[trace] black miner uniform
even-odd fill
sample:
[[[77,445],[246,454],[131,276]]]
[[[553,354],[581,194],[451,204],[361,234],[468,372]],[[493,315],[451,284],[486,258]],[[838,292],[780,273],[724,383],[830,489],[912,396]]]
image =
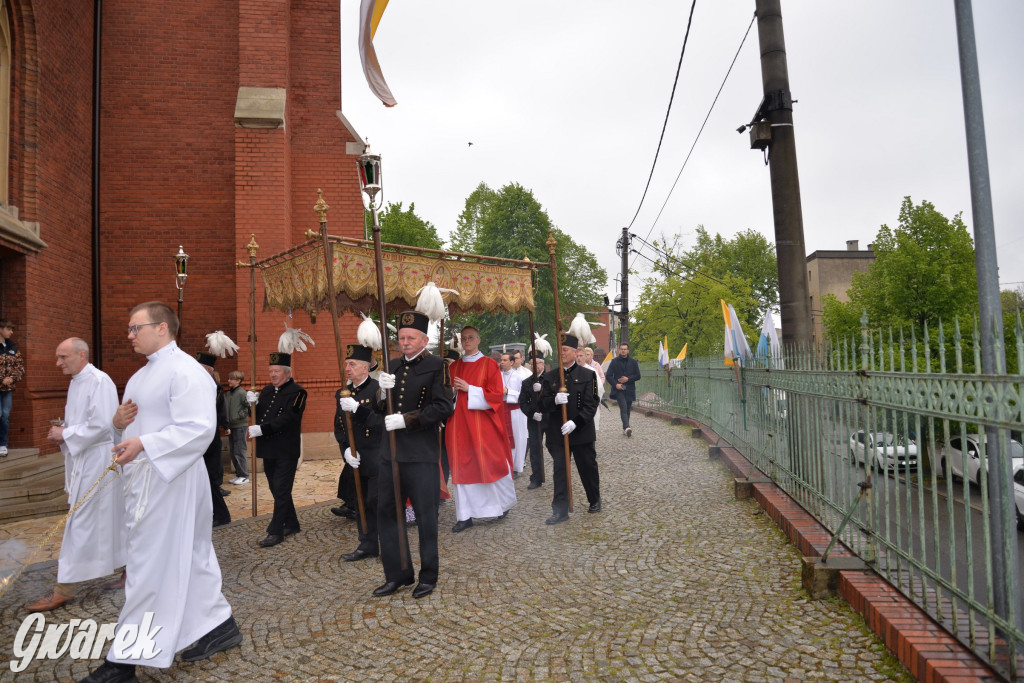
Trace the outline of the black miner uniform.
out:
[[[285,536],[298,532],[300,528],[292,497],[292,489],[301,449],[301,422],[306,403],[307,392],[290,378],[279,387],[268,385],[263,388],[256,405],[255,422],[261,427],[262,435],[257,441],[257,457],[263,458],[265,474],[274,500],[273,516],[267,528],[268,535]]]
[[[358,550],[373,556],[379,555],[377,524],[377,479],[385,435],[383,403],[380,398],[379,385],[375,379],[368,377],[355,389],[349,381],[348,387],[352,398],[360,404],[356,411],[350,414],[355,438],[355,449],[361,458],[359,470],[361,487],[363,494],[367,528],[360,529]],[[334,427],[334,433],[342,452],[351,445],[347,434],[344,413],[338,404],[343,390],[339,389],[335,396],[336,413]],[[352,504],[356,501],[353,487]]]
[[[394,411],[404,416],[406,427],[392,432],[396,440],[396,458],[399,468],[401,495],[410,499],[416,516],[421,561],[419,583],[436,584],[438,575],[437,522],[440,491],[439,449],[438,432],[440,423],[453,412],[453,398],[446,363],[425,350],[409,362],[401,356],[391,360],[390,365],[396,384],[391,393]],[[381,554],[386,580],[404,585],[412,582],[414,575],[412,559],[405,571],[401,567],[389,437],[385,436],[378,480],[378,525],[381,547]],[[404,508],[404,499],[397,504]]]
[[[548,414],[541,409],[539,402],[539,392],[533,392],[533,383],[542,381],[542,376],[534,377],[523,379],[523,386],[519,399],[520,409],[527,418],[528,422],[528,446],[531,470],[530,485],[535,488],[544,482],[543,436],[547,429],[550,419]],[[535,421],[533,415],[539,411],[543,417],[541,421]]]
[[[599,402],[596,384],[596,373],[575,363],[565,371],[565,385],[568,391],[567,416],[576,424],[576,428],[569,436],[570,451],[573,457],[590,505],[594,506],[600,504],[599,474],[596,460],[594,416],[598,408]],[[540,403],[543,413],[547,414],[549,421],[545,434],[547,446],[553,458],[554,493],[552,507],[555,516],[562,517],[568,515],[568,489],[563,436],[560,431],[562,426],[561,405],[555,404],[555,395],[561,385],[558,367],[544,374]]]

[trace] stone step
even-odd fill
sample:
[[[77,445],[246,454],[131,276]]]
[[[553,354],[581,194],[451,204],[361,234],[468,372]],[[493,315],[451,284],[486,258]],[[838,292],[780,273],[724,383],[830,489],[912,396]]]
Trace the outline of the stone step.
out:
[[[66,513],[68,509],[66,497],[61,496],[47,500],[30,501],[9,505],[0,505],[0,522],[8,522],[32,518],[48,516],[59,513]]]
[[[20,482],[14,483],[6,482],[5,486],[0,486],[0,506],[35,500],[42,500],[66,495],[64,490],[65,478],[63,468],[59,470],[30,482]]]
[[[17,448],[10,449],[7,456],[0,456],[0,470],[15,463],[25,459],[38,456],[40,452],[38,448]]]
[[[32,458],[22,458],[0,469],[0,488],[14,486],[20,486],[44,479],[59,472],[63,472],[64,466],[64,459],[61,453],[53,453],[44,456]]]

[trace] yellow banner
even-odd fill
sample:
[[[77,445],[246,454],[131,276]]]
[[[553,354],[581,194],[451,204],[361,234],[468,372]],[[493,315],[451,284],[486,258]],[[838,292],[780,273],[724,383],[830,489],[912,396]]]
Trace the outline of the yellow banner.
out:
[[[388,304],[400,299],[404,308],[414,308],[418,290],[430,279],[439,287],[458,291],[445,296],[451,315],[467,312],[512,313],[534,309],[531,270],[527,268],[470,263],[449,259],[391,252],[383,252],[385,300]],[[313,314],[328,309],[327,292],[322,245],[282,262],[261,269],[266,291],[265,307],[281,310],[305,310]],[[368,312],[376,309],[377,289],[374,253],[372,248],[332,243],[333,278],[339,312],[344,310]]]

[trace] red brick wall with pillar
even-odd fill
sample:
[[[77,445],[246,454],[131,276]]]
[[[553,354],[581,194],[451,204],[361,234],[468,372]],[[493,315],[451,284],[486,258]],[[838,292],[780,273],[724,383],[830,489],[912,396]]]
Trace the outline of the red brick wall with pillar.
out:
[[[91,163],[93,2],[67,2],[31,3],[21,0],[8,0],[4,9],[8,14],[12,47],[8,205],[18,208],[21,222],[39,224],[39,237],[48,245],[37,253],[0,240],[3,315],[15,323],[15,339],[26,361],[26,377],[15,389],[9,436],[10,447],[37,447],[48,453],[57,449],[44,439],[52,418],[62,417],[68,380],[54,365],[54,350],[59,342],[71,335],[91,340],[92,330],[90,241]]]
[[[236,129],[235,179],[236,197],[235,249],[238,260],[247,260],[246,244],[254,233],[259,247],[259,260],[306,240],[305,231],[319,229],[319,218],[313,210],[319,188],[330,208],[327,218],[331,234],[362,235],[362,208],[353,157],[346,154],[346,142],[355,141],[336,115],[340,107],[340,73],[339,4],[322,0],[241,0],[239,7],[239,87],[287,89],[284,129]],[[256,386],[266,384],[268,355],[275,350],[285,322],[312,335],[317,346],[293,355],[293,376],[309,393],[303,428],[308,453],[312,442],[322,445],[333,428],[334,393],[341,384],[330,312],[320,311],[315,322],[304,312],[262,311],[264,296],[261,278],[256,279]],[[249,277],[245,269],[237,282],[235,302],[242,340],[249,315]],[[358,317],[342,314],[342,344],[354,341]],[[243,344],[241,365],[249,376],[250,344]]]

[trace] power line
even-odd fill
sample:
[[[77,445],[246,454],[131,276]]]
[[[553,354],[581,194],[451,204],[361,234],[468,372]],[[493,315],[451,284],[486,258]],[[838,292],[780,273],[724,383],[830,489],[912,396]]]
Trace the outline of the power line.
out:
[[[664,201],[647,234],[648,239],[650,235],[663,212],[690,158],[711,114],[728,79],[756,18],[756,11],[747,28],[713,101],[682,165]],[[647,183],[650,184],[650,178]],[[630,226],[632,228],[632,220]],[[635,258],[633,262],[635,265]]]
[[[634,234],[631,236],[638,240],[644,245],[652,249],[665,259],[667,264],[670,266],[673,260],[677,262],[688,270],[692,274],[698,274],[718,284],[725,285],[724,282],[706,273],[705,271],[695,268],[681,259],[667,251],[652,244]],[[654,261],[644,254],[643,257],[653,262]],[[635,253],[640,254],[639,250],[633,250]]]
[[[636,212],[628,227],[631,228],[642,206],[651,182],[662,144],[673,102],[682,62],[684,56],[692,22],[692,18],[695,7],[696,0],[692,1],[690,12],[681,52],[667,110],[663,124],[663,126],[647,183]]]

